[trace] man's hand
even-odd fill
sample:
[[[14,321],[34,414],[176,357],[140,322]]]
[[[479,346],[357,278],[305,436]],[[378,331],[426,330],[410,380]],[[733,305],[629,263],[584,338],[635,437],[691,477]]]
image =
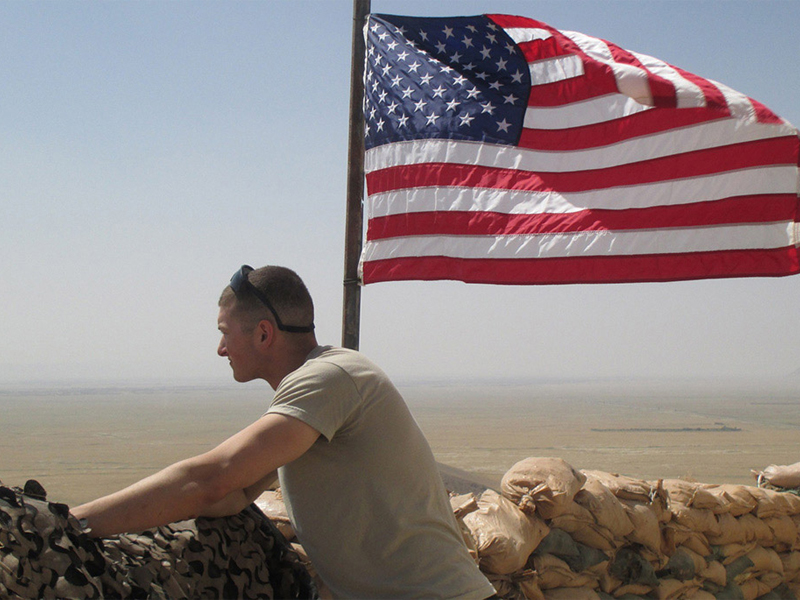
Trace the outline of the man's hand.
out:
[[[103,537],[119,533],[138,531],[202,515],[219,503],[247,501],[246,489],[252,491],[278,468],[298,458],[312,446],[319,436],[319,432],[298,419],[278,414],[267,414],[207,453],[177,463],[118,492],[78,507],[72,511],[75,517],[87,520],[92,536]],[[225,506],[235,508],[233,504],[219,504],[215,510]]]

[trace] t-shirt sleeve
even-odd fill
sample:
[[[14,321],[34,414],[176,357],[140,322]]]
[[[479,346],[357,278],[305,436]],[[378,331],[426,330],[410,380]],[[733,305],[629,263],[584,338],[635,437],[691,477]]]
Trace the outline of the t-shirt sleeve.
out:
[[[338,430],[345,425],[360,403],[360,395],[351,377],[336,365],[321,362],[312,365],[307,364],[291,374],[280,384],[267,414],[274,413],[290,416],[300,420],[317,430],[330,441]]]

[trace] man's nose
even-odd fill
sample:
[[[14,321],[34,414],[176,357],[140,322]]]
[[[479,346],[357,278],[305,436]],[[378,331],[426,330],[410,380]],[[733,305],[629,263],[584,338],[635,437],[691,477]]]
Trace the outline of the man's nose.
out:
[[[227,350],[224,341],[220,341],[220,343],[217,351],[219,356],[223,357],[227,356]]]

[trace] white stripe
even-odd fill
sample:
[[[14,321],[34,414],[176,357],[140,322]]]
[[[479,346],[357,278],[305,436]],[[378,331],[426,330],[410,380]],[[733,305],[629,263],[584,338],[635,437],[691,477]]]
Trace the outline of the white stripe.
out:
[[[782,222],[771,224],[708,227],[704,228],[677,228],[662,230],[616,231],[588,231],[564,234],[543,234],[500,236],[414,236],[366,242],[362,258],[364,262],[379,260],[412,257],[431,257],[438,256],[469,259],[503,259],[641,255],[780,248],[794,245],[792,230],[795,224]]]
[[[756,118],[755,109],[747,96],[731,88],[726,85],[712,80],[707,80],[721,91],[724,96],[732,115],[748,123],[756,123]]]
[[[507,145],[465,141],[429,139],[399,142],[381,145],[368,150],[365,155],[365,172],[369,173],[389,167],[425,163],[463,164],[544,172],[570,172],[605,168],[693,151],[758,140],[775,138],[794,134],[795,130],[787,124],[754,124],[744,128],[734,119],[722,119],[628,140],[604,147],[561,152],[532,150]]]
[[[552,37],[552,33],[546,29],[536,28],[519,27],[515,28],[504,28],[505,33],[509,35],[514,42],[518,44],[538,40],[543,40]]]
[[[713,201],[731,197],[755,194],[796,194],[796,168],[789,166],[778,167],[762,167],[680,180],[569,193],[512,191],[497,189],[458,187],[433,187],[404,189],[369,195],[367,202],[368,218],[423,212],[451,211],[495,212],[505,214],[565,214],[588,210],[618,210],[678,205]]]
[[[575,55],[566,55],[553,58],[545,59],[529,63],[529,68],[531,76],[531,85],[534,86],[552,83],[584,75],[584,69],[583,62],[579,56]]]
[[[527,107],[523,123],[524,128],[553,130],[564,129],[602,123],[652,109],[653,107],[641,103],[623,94],[609,94],[565,105],[552,107]]]

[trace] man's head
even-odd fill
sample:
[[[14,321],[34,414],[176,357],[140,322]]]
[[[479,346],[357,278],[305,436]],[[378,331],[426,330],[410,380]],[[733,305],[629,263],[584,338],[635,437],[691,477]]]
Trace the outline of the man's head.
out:
[[[279,330],[291,333],[308,333],[314,330],[314,309],[312,299],[304,283],[296,273],[288,268],[276,266],[267,266],[255,270],[245,265],[232,277],[231,282],[223,291],[219,301],[219,307],[230,309],[232,314],[239,320],[245,329],[253,330],[261,320],[268,320],[277,326]]]
[[[258,378],[266,379],[274,389],[284,376],[301,365],[310,351],[317,345],[313,331],[314,311],[313,302],[305,285],[296,273],[284,267],[269,266],[254,270],[244,265],[234,276],[229,286],[224,289],[219,300],[220,311],[219,326],[222,335],[218,355],[228,358],[236,381],[248,381]]]

